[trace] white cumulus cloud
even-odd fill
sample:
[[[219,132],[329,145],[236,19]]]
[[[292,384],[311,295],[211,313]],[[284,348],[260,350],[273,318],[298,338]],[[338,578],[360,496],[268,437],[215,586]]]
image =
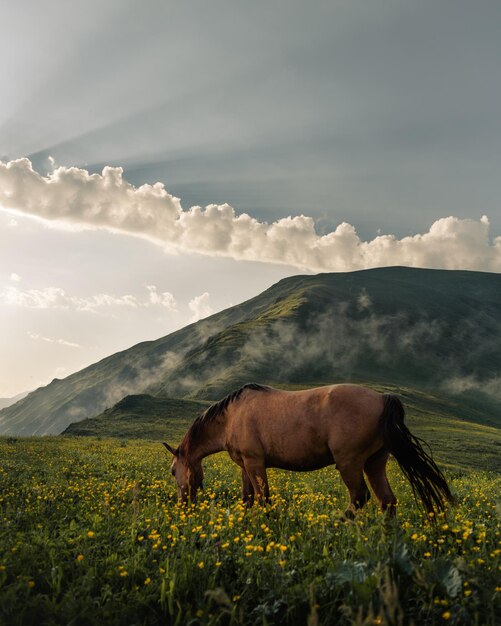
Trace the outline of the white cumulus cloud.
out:
[[[50,287],[39,290],[38,289],[22,290],[15,287],[6,287],[0,294],[0,301],[8,305],[29,308],[41,309],[56,308],[69,308],[71,298],[67,295],[63,289],[55,287]]]
[[[214,312],[212,307],[210,303],[210,294],[207,292],[195,297],[189,302],[188,306],[192,314],[190,322],[195,322],[199,320],[209,316]]]
[[[157,288],[151,285],[147,287],[148,296],[142,299],[132,295],[117,296],[110,294],[97,294],[85,298],[69,294],[64,289],[57,287],[49,287],[42,289],[32,289],[22,290],[13,286],[7,286],[0,294],[0,302],[8,305],[36,309],[69,309],[94,313],[115,307],[123,307],[136,309],[160,306],[165,308],[172,312],[177,311],[177,304],[173,295],[168,292],[158,293]]]
[[[152,285],[148,285],[147,289],[149,293],[149,303],[152,305],[159,305],[173,312],[177,311],[177,303],[175,298],[172,293],[166,292],[158,293],[156,286]]]
[[[286,264],[310,271],[345,271],[391,265],[453,269],[501,271],[501,236],[491,240],[487,216],[479,220],[461,219],[453,216],[442,218],[433,223],[428,232],[399,239],[392,234],[381,234],[369,241],[361,240],[352,224],[342,222],[334,231],[324,235],[317,235],[313,218],[302,215],[284,218],[271,223],[262,222],[245,214],[238,215],[229,204],[183,209],[178,198],[169,194],[162,183],[135,187],[123,178],[123,169],[118,167],[105,167],[101,174],[91,174],[84,169],[73,167],[56,167],[46,177],[37,173],[27,158],[0,163],[0,206],[49,221],[58,226],[81,229],[102,228],[146,238],[167,249],[229,257],[234,259]]]

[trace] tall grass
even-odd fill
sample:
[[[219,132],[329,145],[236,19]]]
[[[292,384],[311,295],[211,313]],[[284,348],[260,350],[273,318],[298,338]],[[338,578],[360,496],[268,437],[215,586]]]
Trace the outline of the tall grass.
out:
[[[333,468],[304,474],[270,471],[273,505],[247,511],[240,505],[239,469],[222,455],[206,460],[205,489],[196,505],[179,506],[168,470],[169,459],[161,446],[146,442],[46,438],[25,440],[0,440],[0,620],[6,624],[301,624],[483,624],[500,624],[500,583],[501,525],[496,499],[501,491],[500,475],[483,473],[448,475],[460,505],[435,519],[424,517],[412,499],[410,487],[394,465],[389,472],[399,500],[398,520],[388,522],[372,502],[350,524],[339,520],[348,496]]]

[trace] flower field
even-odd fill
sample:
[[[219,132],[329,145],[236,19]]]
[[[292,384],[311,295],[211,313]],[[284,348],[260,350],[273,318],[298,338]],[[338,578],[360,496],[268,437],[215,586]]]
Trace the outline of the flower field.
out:
[[[390,478],[400,503],[396,522],[386,520],[371,501],[352,523],[339,520],[348,496],[334,468],[304,474],[270,471],[273,504],[245,510],[240,503],[240,472],[223,454],[205,461],[205,488],[195,505],[178,505],[174,481],[168,471],[170,460],[160,443],[55,437],[38,439],[0,439],[0,623],[12,626],[19,624],[295,624],[452,624],[493,625],[501,623],[501,477],[494,473],[451,473],[447,474],[459,505],[437,519],[425,517],[413,500],[411,490],[396,466],[390,466]]]

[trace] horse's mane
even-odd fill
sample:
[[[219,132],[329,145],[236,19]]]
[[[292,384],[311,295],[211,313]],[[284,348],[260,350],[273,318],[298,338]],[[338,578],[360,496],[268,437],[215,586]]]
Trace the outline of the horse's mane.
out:
[[[196,418],[185,437],[186,444],[195,443],[201,436],[206,426],[212,422],[220,415],[225,412],[228,406],[232,403],[238,400],[244,391],[250,390],[266,392],[271,390],[271,387],[255,383],[247,383],[238,389],[232,392],[224,398],[208,407],[201,415]]]

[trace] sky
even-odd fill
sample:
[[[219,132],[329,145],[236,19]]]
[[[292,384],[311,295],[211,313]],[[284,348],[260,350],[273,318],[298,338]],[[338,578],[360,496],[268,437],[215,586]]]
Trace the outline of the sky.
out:
[[[328,1],[182,2],[117,0],[76,2],[26,0],[2,5],[0,24],[0,85],[0,360],[0,397],[9,397],[67,375],[110,354],[144,340],[156,339],[203,317],[254,296],[287,275],[397,265],[501,272],[500,168],[501,164],[501,5],[498,1],[418,0]]]

